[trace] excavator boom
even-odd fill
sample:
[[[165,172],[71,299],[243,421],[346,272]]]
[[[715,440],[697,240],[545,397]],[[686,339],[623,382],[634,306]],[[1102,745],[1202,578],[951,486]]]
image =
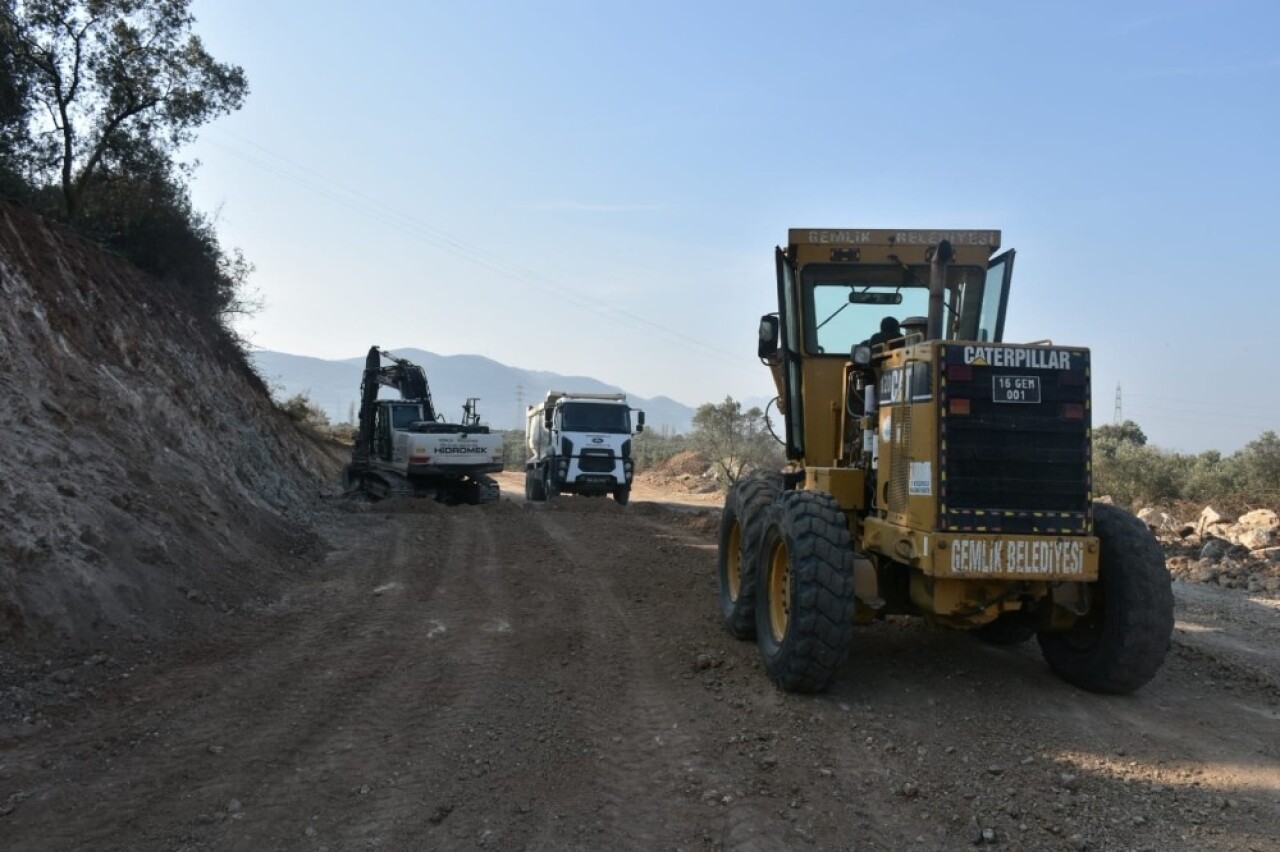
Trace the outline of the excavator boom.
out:
[[[433,403],[425,371],[420,366],[373,345],[368,352],[362,379],[358,429],[350,463],[344,472],[344,490],[372,497],[403,496],[432,497],[446,503],[497,501],[498,483],[486,474],[502,470],[503,439],[481,424],[475,410],[475,398],[468,399],[464,424],[444,423]],[[395,389],[401,400],[378,399],[379,387]]]

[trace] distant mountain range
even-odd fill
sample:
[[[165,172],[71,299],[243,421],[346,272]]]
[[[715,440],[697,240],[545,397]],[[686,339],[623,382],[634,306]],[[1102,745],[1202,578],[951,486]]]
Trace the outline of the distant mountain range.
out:
[[[436,410],[455,423],[462,415],[462,405],[468,397],[478,397],[481,420],[496,429],[525,429],[525,407],[541,400],[549,390],[607,393],[626,392],[621,388],[586,376],[567,376],[551,372],[515,368],[478,355],[444,356],[418,349],[408,348],[387,350],[425,368]],[[335,423],[350,422],[359,404],[359,386],[366,357],[330,360],[263,350],[251,354],[256,367],[271,387],[274,395],[281,400],[303,393]],[[664,396],[644,398],[627,393],[631,406],[645,411],[647,428],[662,435],[688,433],[695,409]],[[744,401],[744,406],[764,403]]]

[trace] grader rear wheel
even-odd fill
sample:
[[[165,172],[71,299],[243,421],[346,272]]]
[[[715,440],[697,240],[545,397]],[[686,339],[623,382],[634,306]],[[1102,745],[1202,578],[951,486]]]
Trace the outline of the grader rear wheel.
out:
[[[762,562],[756,578],[756,625],[758,645],[767,674],[777,686],[787,691],[812,693],[824,691],[847,656],[852,635],[854,602],[853,579],[854,558],[845,517],[833,497],[819,491],[784,491],[769,509],[761,539]]]
[[[1046,661],[1062,679],[1089,691],[1116,694],[1131,693],[1152,679],[1162,665],[1171,641],[1174,620],[1171,581],[1160,546],[1145,524],[1124,510],[1105,504],[1095,504],[1095,531],[1101,543],[1098,583],[1091,587],[1092,610],[1067,631],[1038,633],[1039,643]]]

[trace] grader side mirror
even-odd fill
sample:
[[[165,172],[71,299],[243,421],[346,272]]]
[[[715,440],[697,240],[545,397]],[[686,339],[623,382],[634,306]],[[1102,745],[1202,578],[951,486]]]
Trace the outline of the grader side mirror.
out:
[[[779,339],[780,327],[778,315],[769,314],[761,317],[759,328],[758,357],[762,359],[772,358],[777,352],[779,348]]]

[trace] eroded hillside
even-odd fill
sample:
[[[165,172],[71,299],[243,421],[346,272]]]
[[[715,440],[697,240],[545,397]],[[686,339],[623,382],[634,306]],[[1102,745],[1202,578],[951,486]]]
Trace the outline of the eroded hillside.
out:
[[[42,651],[103,649],[122,639],[163,639],[266,591],[290,571],[290,558],[312,545],[307,523],[299,512],[332,477],[321,452],[270,404],[267,392],[224,338],[190,318],[175,293],[66,231],[11,206],[0,204],[0,423],[6,449],[0,456],[0,642],[11,648]]]

